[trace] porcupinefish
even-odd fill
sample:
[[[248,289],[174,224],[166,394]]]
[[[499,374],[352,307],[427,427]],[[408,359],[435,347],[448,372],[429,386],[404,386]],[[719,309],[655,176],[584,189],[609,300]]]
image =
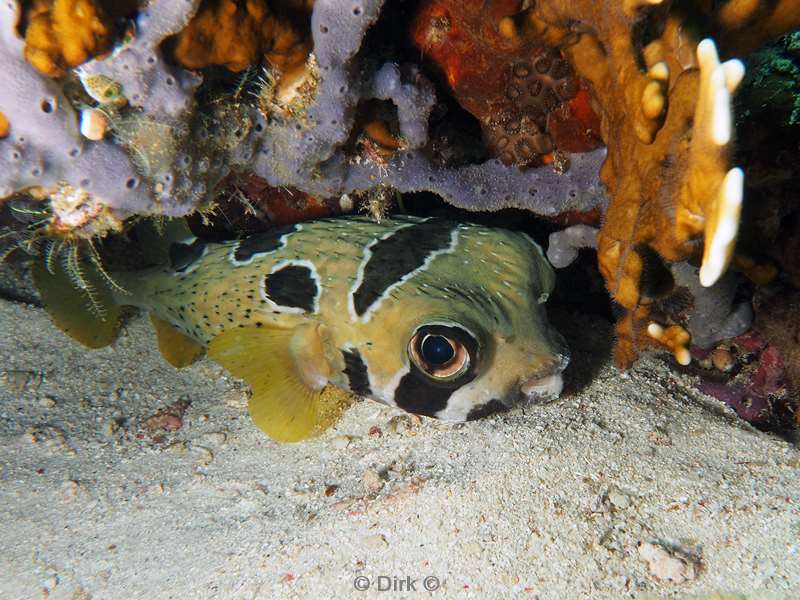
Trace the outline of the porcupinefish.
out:
[[[186,364],[204,346],[209,356],[252,387],[249,409],[256,425],[277,441],[296,441],[314,434],[327,419],[323,390],[331,385],[414,413],[451,421],[469,421],[507,408],[519,400],[557,397],[562,389],[562,372],[570,358],[563,338],[548,324],[543,306],[555,283],[554,273],[538,245],[524,233],[435,219],[400,217],[377,222],[364,218],[329,219],[293,224],[231,242],[213,243],[191,238],[170,244],[170,264],[141,271],[113,273],[112,277],[127,293],[105,291],[100,303],[133,305],[151,311],[163,355],[175,365]],[[79,313],[74,306],[59,321],[63,329],[75,336],[81,324],[64,322]],[[48,286],[42,267],[37,278],[47,306]]]

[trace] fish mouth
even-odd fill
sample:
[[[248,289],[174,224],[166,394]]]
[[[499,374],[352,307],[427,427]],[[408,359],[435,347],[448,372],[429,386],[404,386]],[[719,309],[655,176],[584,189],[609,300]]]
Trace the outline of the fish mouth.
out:
[[[541,369],[534,375],[530,376],[522,381],[520,385],[520,392],[524,401],[528,403],[541,403],[551,401],[557,399],[560,395],[563,389],[563,377],[562,373],[569,363],[570,357],[568,351],[557,355],[556,360]]]
[[[521,392],[525,401],[529,403],[545,402],[557,399],[563,389],[563,379],[562,374],[558,373],[547,376],[524,381],[521,387]]]

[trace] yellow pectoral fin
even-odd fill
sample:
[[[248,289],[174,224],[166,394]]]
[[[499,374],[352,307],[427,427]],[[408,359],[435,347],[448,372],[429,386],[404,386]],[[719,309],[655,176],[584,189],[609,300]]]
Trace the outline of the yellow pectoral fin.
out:
[[[282,442],[297,442],[319,434],[333,424],[346,406],[349,395],[326,385],[329,366],[321,353],[322,345],[319,339],[319,330],[315,324],[292,329],[238,328],[226,331],[214,338],[209,345],[208,356],[219,363],[235,376],[243,379],[253,388],[248,410],[256,425],[273,439]]]
[[[100,348],[111,344],[116,337],[120,325],[121,307],[117,305],[105,282],[95,268],[78,260],[74,268],[80,270],[70,278],[58,261],[53,267],[53,272],[48,271],[45,265],[39,262],[34,263],[32,270],[33,279],[46,310],[57,327],[80,343],[91,348]],[[85,287],[79,290],[76,286],[77,280]]]
[[[177,368],[183,368],[195,362],[202,354],[204,349],[201,344],[177,330],[173,325],[151,314],[150,318],[157,336],[159,350],[163,358],[173,366]]]

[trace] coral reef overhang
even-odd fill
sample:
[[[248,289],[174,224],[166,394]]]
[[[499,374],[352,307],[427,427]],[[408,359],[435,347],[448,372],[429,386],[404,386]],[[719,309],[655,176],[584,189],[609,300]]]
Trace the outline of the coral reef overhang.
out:
[[[645,347],[668,348],[682,364],[690,361],[691,340],[709,345],[744,332],[752,319],[742,309],[727,271],[739,225],[744,180],[731,155],[734,140],[732,96],[744,73],[739,60],[724,60],[737,51],[750,51],[800,24],[800,4],[795,0],[690,4],[676,1],[505,0],[498,2],[435,0],[405,3],[333,0],[237,3],[230,0],[125,2],[40,0],[0,5],[0,56],[4,85],[0,86],[0,198],[30,197],[44,205],[43,237],[91,240],[122,229],[131,216],[178,216],[211,211],[232,177],[257,178],[273,188],[292,189],[319,200],[373,206],[390,193],[432,192],[454,207],[473,211],[524,210],[564,226],[597,226],[554,238],[553,252],[571,253],[570,243],[597,248],[598,263],[610,295],[621,309],[617,329],[616,362],[628,366]],[[692,310],[650,282],[654,261],[671,272],[668,278],[691,302]],[[700,325],[698,306],[716,307]],[[86,18],[74,20],[69,10],[80,5]]]

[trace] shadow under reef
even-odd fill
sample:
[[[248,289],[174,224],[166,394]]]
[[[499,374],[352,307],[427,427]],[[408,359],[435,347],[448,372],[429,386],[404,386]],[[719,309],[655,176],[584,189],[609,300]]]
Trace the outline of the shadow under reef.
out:
[[[561,398],[578,394],[594,381],[604,366],[612,360],[613,332],[613,324],[599,316],[569,310],[562,307],[551,307],[547,314],[554,326],[566,339],[571,355],[570,362],[564,372],[564,387]]]

